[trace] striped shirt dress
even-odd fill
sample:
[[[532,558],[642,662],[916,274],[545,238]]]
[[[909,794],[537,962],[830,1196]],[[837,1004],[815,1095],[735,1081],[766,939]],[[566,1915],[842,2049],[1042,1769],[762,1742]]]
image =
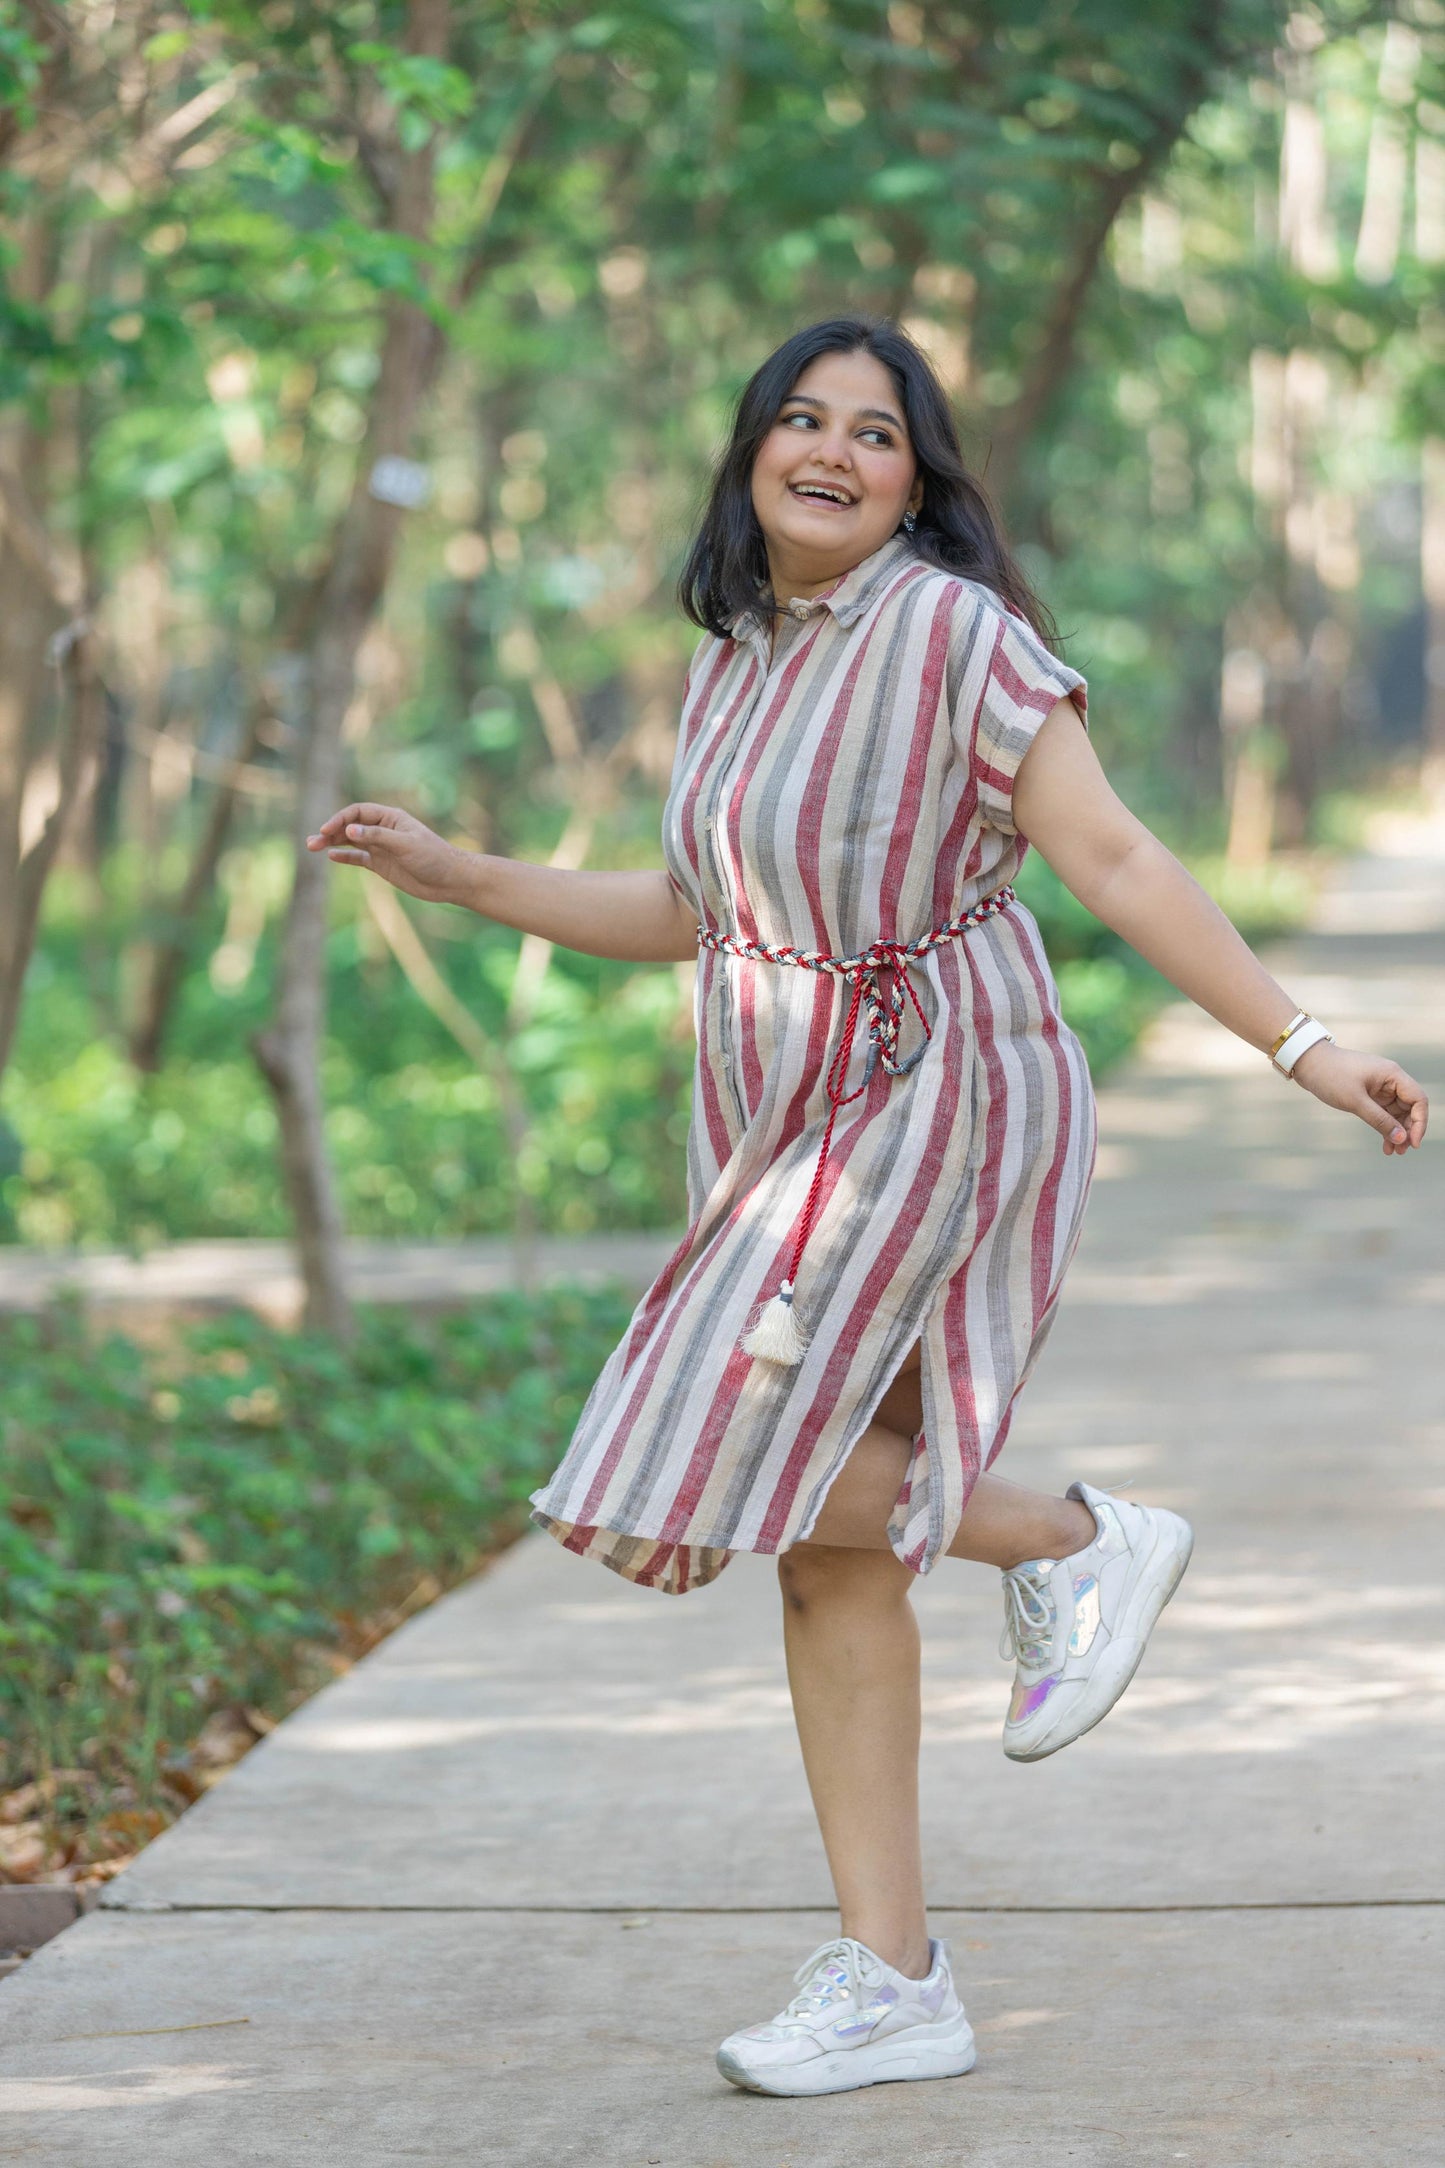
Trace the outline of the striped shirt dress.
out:
[[[1042,1350],[1079,1233],[1095,1155],[1095,1105],[1083,1048],[1063,1020],[1036,920],[1012,899],[979,922],[880,975],[880,991],[905,973],[923,1019],[906,1001],[892,1070],[861,1028],[834,1083],[840,1106],[792,1296],[806,1351],[792,1367],[751,1356],[742,1344],[786,1274],[815,1176],[855,979],[702,947],[694,999],[698,1052],[687,1166],[690,1224],[593,1387],[562,1465],[532,1499],[533,1518],[568,1547],[641,1584],[678,1594],[713,1580],[735,1551],[779,1553],[810,1533],[829,1489],[915,1343],[919,1343],[922,1421],[886,1532],[897,1557],[921,1574],[947,1551],[975,1480],[1002,1447],[1017,1396]],[[1085,683],[987,588],[927,566],[898,535],[820,596],[790,603],[770,652],[767,628],[739,620],[732,638],[703,637],[691,665],[662,841],[669,875],[709,934],[848,960],[879,942],[913,943],[1008,885],[1028,849],[1011,821],[1013,777],[1044,716],[1067,694],[1085,717]]]

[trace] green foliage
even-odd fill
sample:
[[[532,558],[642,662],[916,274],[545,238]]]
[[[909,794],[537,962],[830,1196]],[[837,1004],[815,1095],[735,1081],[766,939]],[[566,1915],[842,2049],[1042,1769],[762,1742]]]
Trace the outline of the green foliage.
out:
[[[343,1659],[347,1648],[424,1581],[433,1592],[463,1576],[523,1519],[525,1497],[557,1459],[630,1307],[618,1291],[557,1287],[536,1295],[502,1294],[426,1324],[389,1309],[366,1315],[355,1353],[276,1331],[240,1314],[191,1330],[178,1350],[150,1352],[119,1336],[95,1342],[72,1310],[0,1320],[0,1363],[6,1378],[0,1449],[0,1790],[58,1767],[89,1773],[105,1795],[165,1808],[166,1762],[194,1738],[209,1711],[240,1702],[277,1716]]]
[[[429,1239],[508,1233],[524,1200],[544,1232],[680,1226],[685,1217],[684,1153],[694,1056],[690,1005],[677,974],[556,953],[529,1022],[509,1031],[504,1018],[518,949],[514,938],[452,913],[459,937],[440,944],[451,984],[513,1068],[526,1121],[522,1137],[509,1132],[496,1078],[472,1068],[388,959],[362,948],[368,920],[342,911],[333,934],[331,1032],[325,1059],[329,1141],[351,1233]],[[156,1077],[140,1077],[104,1024],[105,1008],[87,971],[84,917],[55,914],[37,966],[19,1051],[5,1084],[9,1142],[0,1132],[0,1234],[54,1247],[74,1242],[144,1247],[164,1239],[286,1233],[288,1224],[276,1163],[274,1110],[245,1044],[268,1006],[269,952],[263,950],[245,987],[222,989],[198,971],[189,983],[170,1060]],[[1019,890],[1039,920],[1067,1015],[1100,1078],[1126,1053],[1171,988],[1075,900],[1035,852],[1020,877]],[[1252,941],[1299,923],[1311,893],[1306,874],[1280,865],[1249,874],[1203,859],[1195,867]]]
[[[459,938],[440,944],[454,990],[480,1023],[513,1077],[525,1120],[520,1135],[508,1118],[499,1074],[479,1073],[414,994],[374,935],[355,884],[339,890],[332,944],[331,1029],[324,1061],[329,1138],[351,1233],[412,1238],[508,1233],[525,1203],[543,1231],[580,1234],[606,1227],[670,1227],[685,1218],[684,1157],[693,1056],[691,1016],[676,975],[557,952],[525,1024],[508,1025],[507,1007],[517,960],[516,937],[447,912]],[[203,970],[189,978],[168,1062],[151,1078],[138,1074],[110,1024],[122,944],[94,958],[81,901],[66,912],[63,886],[33,976],[19,1046],[4,1085],[11,1154],[0,1137],[0,1231],[48,1246],[78,1242],[143,1247],[168,1237],[285,1234],[289,1225],[277,1167],[274,1108],[247,1045],[269,1008],[273,943],[264,941],[243,983],[219,985]]]

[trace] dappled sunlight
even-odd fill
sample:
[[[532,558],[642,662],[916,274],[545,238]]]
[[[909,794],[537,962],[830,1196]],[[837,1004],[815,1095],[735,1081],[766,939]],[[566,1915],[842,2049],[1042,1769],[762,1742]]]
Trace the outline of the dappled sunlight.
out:
[[[1445,1652],[1420,1643],[1420,1626],[1442,1611],[1441,1592],[1423,1583],[1334,1581],[1315,1572],[1197,1573],[1168,1611],[1139,1678],[1110,1722],[1110,1735],[1145,1757],[1279,1753],[1409,1718],[1413,1724],[1445,1715]],[[563,1740],[683,1739],[746,1733],[791,1736],[793,1719],[782,1663],[770,1659],[670,1673],[662,1687],[650,1664],[642,1675],[586,1677],[567,1687],[558,1671],[515,1705],[444,1716],[424,1711],[324,1718],[318,1713],[270,1746],[300,1758],[437,1754],[488,1742]],[[924,1724],[929,1744],[995,1744],[1009,1677],[1008,1666],[981,1660],[972,1603],[962,1615],[925,1615]],[[1116,1482],[1157,1459],[1163,1448],[1144,1444],[1099,1451]],[[557,1618],[594,1613],[578,1623],[656,1616],[606,1601],[550,1607]],[[490,1667],[445,1663],[416,1668],[407,1678],[466,1679]],[[1169,1502],[1189,1507],[1193,1498],[1173,1490]]]
[[[1089,1449],[1090,1480],[1108,1488],[1115,1488],[1137,1474],[1156,1465],[1162,1456],[1167,1457],[1167,1448],[1150,1442],[1116,1445],[1091,1445]]]
[[[1154,1021],[1140,1049],[1140,1064],[1157,1074],[1200,1075],[1256,1075],[1260,1058],[1256,1051],[1192,1006],[1171,1005]],[[1159,1135],[1190,1134],[1194,1124],[1176,1129],[1162,1127],[1144,1132]],[[1195,1109],[1203,1102],[1196,1096],[1184,1102]],[[1175,1106],[1181,1102],[1172,1098],[1164,1104]]]
[[[297,1744],[297,1752],[331,1755],[385,1754],[450,1747],[465,1742],[528,1736],[599,1736],[604,1738],[701,1734],[792,1727],[791,1705],[785,1682],[765,1683],[742,1673],[733,1684],[716,1674],[681,1681],[674,1691],[659,1698],[652,1690],[636,1694],[634,1708],[619,1705],[622,1694],[634,1696],[631,1687],[610,1693],[594,1681],[589,1684],[589,1708],[537,1708],[457,1718],[394,1717],[332,1722],[313,1721]]]
[[[1126,1145],[1101,1139],[1097,1146],[1093,1178],[1095,1183],[1126,1180],[1134,1176],[1137,1170],[1137,1157]]]
[[[1181,1091],[1165,1095],[1155,1092],[1135,1092],[1120,1084],[1102,1096],[1099,1103],[1099,1127],[1101,1140],[1113,1142],[1123,1139],[1172,1141],[1207,1134],[1218,1120],[1218,1109],[1214,1097],[1205,1091]]]
[[[1412,1619],[1445,1609],[1445,1590],[1428,1584],[1369,1584],[1312,1573],[1274,1574],[1243,1572],[1235,1574],[1191,1575],[1170,1607],[1169,1620],[1175,1631],[1296,1634],[1332,1622],[1357,1625],[1370,1614],[1396,1615]]]
[[[136,2066],[103,2075],[0,2078],[0,2114],[45,2112],[74,2113],[91,2110],[135,2108],[147,2109],[218,2093],[252,2089],[256,2080],[246,2073],[220,2065],[169,2067],[157,2064]]]
[[[1412,1733],[1445,1717],[1445,1663],[1438,1652],[1408,1650],[1395,1643],[1370,1645],[1343,1641],[1315,1643],[1307,1656],[1281,1660],[1267,1670],[1254,1664],[1226,1667],[1207,1680],[1139,1677],[1112,1722],[1128,1725],[1129,1752],[1151,1756],[1279,1754],[1384,1726],[1395,1732],[1407,1720]]]
[[[1278,1348],[1275,1354],[1255,1356],[1253,1364],[1246,1364],[1246,1372],[1253,1377],[1277,1377],[1281,1379],[1329,1379],[1333,1377],[1369,1377],[1376,1366],[1374,1358],[1354,1348]]]
[[[1055,2022],[1070,2015],[1069,2011],[1050,2008],[1018,2008],[976,2022],[974,2031],[982,2036],[1025,2029],[1041,2024]]]
[[[1235,1253],[1221,1253],[1217,1261],[1187,1266],[1163,1261],[1152,1271],[1127,1272],[1111,1267],[1092,1268],[1082,1262],[1074,1267],[1068,1280],[1066,1298],[1069,1304],[1094,1303],[1150,1309],[1186,1305],[1213,1295],[1272,1290],[1277,1282],[1277,1266],[1273,1259],[1263,1258],[1247,1263]]]
[[[1108,1723],[1107,1737],[1133,1755],[1160,1757],[1278,1754],[1379,1729],[1431,1726],[1445,1721],[1445,1591],[1426,1585],[1332,1581],[1319,1575],[1245,1572],[1191,1577],[1164,1616],[1139,1675]],[[940,1678],[942,1651],[936,1639],[929,1646],[924,1695],[925,1735],[932,1744],[993,1739],[1000,1723],[1000,1683]]]

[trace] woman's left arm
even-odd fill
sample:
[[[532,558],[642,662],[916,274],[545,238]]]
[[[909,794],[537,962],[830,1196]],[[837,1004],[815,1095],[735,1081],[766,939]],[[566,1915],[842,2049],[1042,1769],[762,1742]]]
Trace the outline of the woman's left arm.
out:
[[[1261,1053],[1267,1052],[1298,1010],[1205,890],[1116,796],[1104,775],[1071,699],[1064,698],[1050,711],[1020,764],[1012,794],[1013,822],[1081,902],[1192,1000]],[[1291,1075],[1322,1102],[1355,1114],[1381,1134],[1386,1155],[1402,1154],[1422,1142],[1429,1106],[1421,1086],[1396,1062],[1322,1041],[1299,1056]]]

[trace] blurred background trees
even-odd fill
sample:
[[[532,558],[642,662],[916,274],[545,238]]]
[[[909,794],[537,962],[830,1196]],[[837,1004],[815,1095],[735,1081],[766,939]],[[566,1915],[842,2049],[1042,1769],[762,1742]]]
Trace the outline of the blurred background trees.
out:
[[[1091,694],[1099,747],[1130,802],[1251,908],[1280,901],[1279,858],[1330,836],[1359,792],[1445,762],[1445,5],[1279,7],[1259,1],[953,6],[930,0],[664,0],[205,5],[0,0],[0,1063],[0,1234],[38,1244],[300,1231],[314,1322],[345,1332],[335,1231],[430,1235],[676,1222],[692,1050],[686,972],[599,964],[409,901],[297,855],[298,834],[352,792],[404,802],[459,840],[564,864],[653,864],[679,685],[692,638],[670,587],[732,395],[773,342],[803,320],[849,308],[898,314],[930,350]],[[1111,942],[1031,867],[1068,1005],[1100,1061],[1126,1045],[1148,993]]]

